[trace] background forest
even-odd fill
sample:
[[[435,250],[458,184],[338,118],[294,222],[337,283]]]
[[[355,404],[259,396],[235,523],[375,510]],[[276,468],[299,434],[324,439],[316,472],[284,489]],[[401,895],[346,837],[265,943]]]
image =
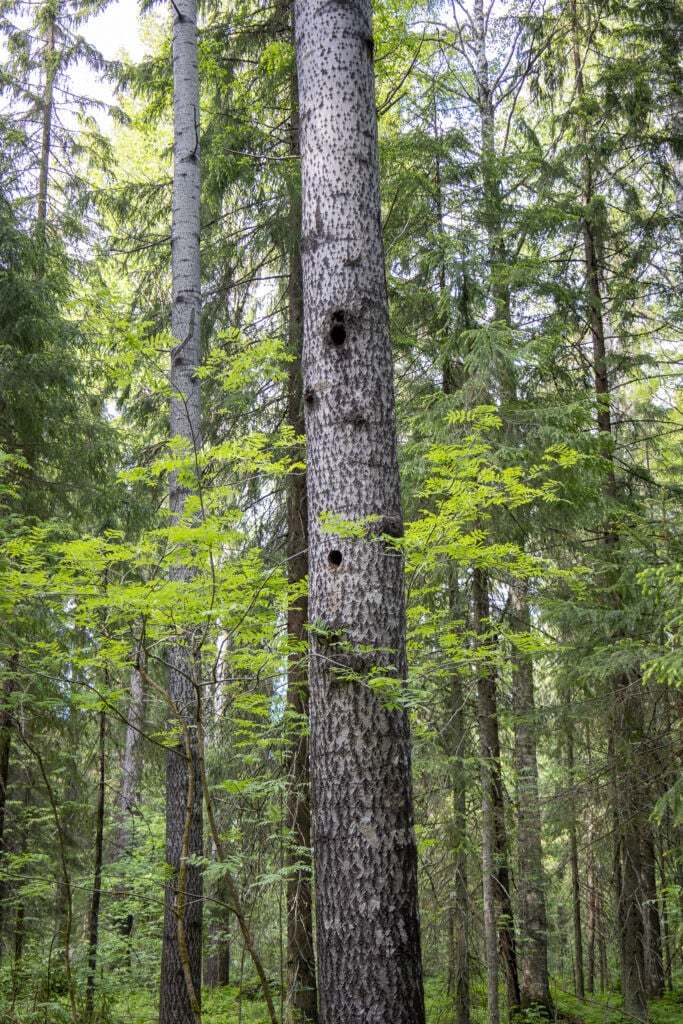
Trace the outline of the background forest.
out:
[[[493,1024],[507,1011],[530,1024],[546,1017],[598,1022],[683,1020],[682,564],[683,16],[680,0],[452,0],[451,4],[380,0],[374,4],[374,45],[386,272],[389,291],[405,534],[409,674],[405,688],[382,676],[369,680],[384,702],[410,712],[427,1021]],[[157,1019],[164,910],[167,749],[190,741],[188,721],[166,684],[174,652],[190,638],[196,672],[190,718],[205,819],[200,851],[184,860],[203,880],[203,1016],[206,1021],[297,1022],[316,1019],[311,923],[306,661],[306,548],[301,330],[299,138],[292,19],[289,1],[205,0],[199,18],[201,185],[201,430],[190,454],[169,419],[179,341],[171,332],[173,105],[171,12],[146,5],[144,60],[106,62],[81,33],[106,0],[0,0],[0,959],[0,1012],[6,1021],[147,1021]],[[77,94],[73,69],[80,63],[115,87],[115,107]],[[171,513],[168,486],[187,492]]]

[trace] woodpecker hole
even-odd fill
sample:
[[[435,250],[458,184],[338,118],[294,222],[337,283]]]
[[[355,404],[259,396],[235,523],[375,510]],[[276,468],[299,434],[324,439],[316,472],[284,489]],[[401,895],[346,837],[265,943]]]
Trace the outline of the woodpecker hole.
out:
[[[328,561],[331,568],[336,569],[341,565],[342,561],[342,553],[338,550],[331,550],[328,555]]]
[[[341,346],[346,339],[345,314],[343,310],[337,310],[331,314],[331,323],[329,333],[329,338],[331,343],[336,346]]]
[[[304,399],[307,404],[312,404],[315,399],[315,392],[312,387],[308,387],[304,392]]]

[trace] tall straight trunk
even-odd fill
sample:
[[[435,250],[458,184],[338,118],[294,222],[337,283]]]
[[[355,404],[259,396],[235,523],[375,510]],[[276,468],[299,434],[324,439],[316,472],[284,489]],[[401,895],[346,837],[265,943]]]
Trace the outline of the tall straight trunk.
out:
[[[134,817],[139,813],[140,789],[142,780],[145,707],[145,693],[144,672],[139,669],[141,664],[144,669],[145,657],[144,644],[142,640],[137,644],[134,663],[130,670],[130,686],[126,718],[126,728],[122,766],[122,781],[117,813],[117,829],[113,859],[114,864],[121,862],[131,848]],[[116,924],[119,934],[126,939],[130,937],[134,923],[132,913],[119,913],[116,917]],[[123,885],[117,882],[116,898],[124,901],[126,894]]]
[[[449,940],[448,991],[455,998],[456,1024],[470,1024],[471,1015],[470,994],[470,923],[471,913],[469,896],[467,863],[468,845],[466,813],[467,781],[466,758],[467,735],[465,720],[465,700],[462,677],[458,665],[451,668],[448,716],[449,725],[444,734],[446,750],[451,762],[453,877],[453,890],[449,914]],[[449,608],[451,620],[455,621],[457,613],[457,579],[454,566],[449,568]]]
[[[179,737],[166,756],[166,862],[170,873],[166,884],[159,1016],[160,1024],[196,1024],[201,1020],[202,876],[197,862],[203,851],[202,820],[202,792],[197,727],[200,710],[198,679],[201,667],[192,626],[174,636],[168,654],[168,694],[172,711],[170,727]],[[195,0],[173,0],[174,162],[172,230],[172,331],[176,344],[171,353],[171,378],[170,435],[176,452],[186,461],[182,473],[173,471],[170,481],[170,506],[173,525],[185,515],[186,499],[199,488],[195,457],[200,448],[200,390],[198,372],[201,358],[200,337],[201,300],[200,279],[200,136],[196,7]],[[175,565],[170,572],[173,582],[190,584],[195,573],[189,566]]]
[[[500,1019],[499,996],[499,979],[495,874],[496,868],[495,847],[496,843],[493,789],[492,780],[492,764],[488,739],[490,710],[490,669],[481,659],[477,665],[478,716],[482,802],[482,876],[484,935],[487,988],[487,1024],[499,1024]],[[475,570],[473,577],[473,603],[474,631],[477,638],[477,655],[484,649],[489,614],[487,587],[485,576],[480,570]]]
[[[122,779],[121,792],[118,807],[118,825],[114,859],[117,861],[124,857],[130,846],[133,819],[139,813],[140,791],[142,780],[145,707],[145,691],[144,676],[139,667],[145,660],[144,644],[140,642],[137,647],[135,661],[130,670],[130,687],[126,718],[126,730],[122,769]]]
[[[311,761],[313,793],[320,1020],[326,1024],[422,1024],[424,1009],[417,896],[417,856],[413,822],[409,722],[405,711],[397,707],[406,673],[403,559],[390,540],[403,532],[399,484],[388,308],[381,227],[371,8],[370,0],[296,0],[295,23],[301,124],[304,327],[303,373],[306,419],[309,516]],[[324,527],[327,515],[356,524],[352,531]]]
[[[462,678],[459,668],[454,665],[451,670],[449,712],[449,728],[445,731],[446,751],[451,760],[451,774],[453,833],[453,892],[448,921],[449,933],[448,993],[455,998],[456,1024],[470,1024],[471,1014],[470,987],[470,909],[467,862],[468,850],[466,812],[467,789],[465,703]],[[447,343],[449,319],[446,304],[447,278],[445,261],[442,256],[439,266],[439,297],[444,311],[437,317],[437,336],[444,349]],[[445,242],[445,229],[443,184],[441,158],[437,152],[434,178],[437,228],[440,241]],[[448,600],[450,621],[456,622],[458,614],[458,577],[455,565],[451,564],[448,569]],[[451,357],[447,353],[443,360],[442,389],[445,395],[452,394],[455,382]],[[460,299],[462,330],[469,329],[469,313],[466,288],[462,287]],[[439,140],[438,113],[434,94],[433,134]]]
[[[508,1008],[512,1016],[520,1007],[520,993],[509,865],[509,848],[506,829],[497,704],[495,667],[483,664],[478,675],[478,718],[480,753],[482,762],[483,812],[492,816],[493,832],[493,895],[498,907],[498,934],[505,979]],[[476,569],[473,574],[473,596],[475,631],[480,649],[487,646],[485,636],[489,628],[489,609],[488,578],[482,570]]]
[[[452,903],[449,909],[449,930],[452,937],[449,965],[449,992],[455,996],[456,1024],[469,1024],[471,1016],[470,1007],[470,906],[468,886],[466,802],[467,790],[466,753],[465,701],[461,676],[457,667],[453,667],[450,684],[450,706],[449,711],[450,727],[447,732],[448,751],[452,763],[451,774],[453,828],[453,890]],[[453,598],[450,607],[455,616],[455,602]]]
[[[98,789],[96,813],[95,856],[93,876],[93,886],[88,929],[88,973],[86,981],[86,1016],[89,1021],[93,1018],[94,1008],[95,983],[97,962],[103,855],[105,799],[105,753],[105,736],[106,716],[103,708],[99,714],[98,773]]]
[[[574,970],[575,992],[580,999],[585,998],[585,990],[580,880],[578,844],[577,834],[578,822],[578,811],[574,795],[576,788],[574,745],[574,726],[571,716],[571,697],[568,693],[566,700],[568,712],[567,725],[567,770],[571,804],[569,828],[569,856],[571,879],[573,931],[574,935]]]
[[[41,149],[39,167],[36,222],[39,231],[44,231],[47,219],[49,168],[50,164],[54,90],[54,85],[56,74],[56,24],[61,6],[58,2],[53,16],[50,20],[45,45],[45,56],[44,63],[45,75],[42,99],[41,138]]]
[[[681,274],[683,271],[683,92],[680,87],[675,90],[672,101],[672,174],[674,193],[674,211],[679,237],[679,258]]]
[[[308,600],[304,593],[289,603],[287,627],[292,649],[288,660],[287,699],[291,723],[286,814],[286,827],[289,838],[287,848],[287,1024],[317,1023],[317,998],[313,927],[311,825],[308,734],[309,693],[307,659],[304,652],[307,642]],[[303,332],[303,289],[300,246],[301,214],[299,183],[290,192],[290,242],[288,296],[288,423],[299,438],[305,434],[301,364]],[[287,501],[287,551],[288,581],[294,592],[300,591],[308,575],[308,548],[306,474],[300,468],[289,475]],[[293,73],[291,81],[291,120],[289,146],[290,156],[296,159],[300,156],[297,78]]]
[[[614,871],[618,937],[623,998],[625,1011],[641,1021],[647,1019],[641,877],[641,861],[642,789],[635,780],[639,772],[635,747],[643,732],[643,723],[640,672],[623,670],[614,673],[608,681],[612,700],[612,718],[610,726],[610,745],[613,763],[612,788],[615,846]],[[582,207],[581,226],[583,239],[588,315],[592,344],[593,384],[596,403],[596,422],[598,433],[605,442],[602,453],[605,461],[605,497],[613,502],[618,498],[613,456],[611,401],[597,234],[591,213],[595,197],[593,163],[586,143],[585,132],[580,124],[579,132],[585,148],[582,164]],[[580,101],[586,93],[580,49],[581,25],[576,0],[571,0],[572,38],[576,95]],[[619,537],[612,518],[608,516],[604,528],[604,549],[606,558],[618,559]],[[613,590],[619,568],[615,565],[606,583]]]
[[[516,650],[513,657],[513,699],[515,715],[514,759],[517,783],[518,831],[518,876],[520,937],[520,998],[522,1009],[533,1006],[544,1008],[549,1015],[552,1010],[548,971],[548,926],[546,913],[538,777],[533,668],[530,656],[521,650]],[[521,585],[513,584],[510,589],[511,621],[516,632],[528,634],[532,626],[528,598]]]
[[[643,897],[643,912],[645,931],[645,954],[646,986],[648,998],[657,999],[662,998],[664,991],[664,962],[662,948],[662,934],[656,878],[656,863],[655,836],[651,825],[648,820],[644,825],[642,836],[641,877],[641,886]]]
[[[14,654],[9,657],[3,673],[0,709],[0,873],[4,867],[3,861],[8,850],[5,834],[5,826],[13,721],[11,703],[12,696],[16,688],[16,677],[18,669],[18,656]],[[8,891],[8,885],[3,879],[0,883],[0,963],[4,946],[2,939],[2,932],[4,920],[4,913]]]
[[[505,971],[508,1004],[512,1013],[520,1006],[540,1005],[551,1011],[547,961],[547,921],[543,875],[537,776],[536,736],[533,726],[533,667],[530,658],[518,654],[513,665],[515,688],[520,706],[515,744],[515,759],[519,785],[525,797],[519,803],[520,856],[519,860],[520,922],[523,938],[521,972],[518,965],[508,867],[507,841],[502,800],[502,780],[500,806],[495,796],[499,783],[494,786],[499,871],[505,876],[497,888],[501,911],[500,943]],[[511,299],[509,281],[509,255],[505,245],[502,193],[495,134],[495,108],[487,51],[488,16],[484,10],[483,0],[474,0],[472,11],[478,113],[480,121],[482,182],[491,292],[494,320],[512,328]],[[527,598],[519,588],[512,587],[513,628],[528,632],[530,616]],[[513,404],[516,400],[516,381],[503,371],[503,379],[496,382],[504,401]]]

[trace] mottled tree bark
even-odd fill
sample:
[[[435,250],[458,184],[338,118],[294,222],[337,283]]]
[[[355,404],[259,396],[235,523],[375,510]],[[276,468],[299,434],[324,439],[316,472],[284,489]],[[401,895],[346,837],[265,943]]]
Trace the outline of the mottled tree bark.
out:
[[[115,860],[120,860],[129,849],[131,841],[132,820],[139,813],[140,791],[142,779],[145,706],[145,692],[144,677],[138,665],[138,660],[144,665],[144,645],[140,643],[137,649],[135,661],[130,670],[130,687],[126,718],[126,728],[122,766],[122,782],[118,808],[118,826],[116,839]]]
[[[424,1020],[408,716],[395,706],[406,673],[403,559],[390,540],[402,533],[388,313],[381,228],[371,13],[370,0],[297,0],[295,11],[301,121],[304,324],[303,372],[306,419],[309,509],[311,762],[313,791],[320,1018],[323,1024],[419,1024]],[[324,527],[327,514],[355,524],[352,531]]]
[[[171,382],[170,433],[176,457],[183,459],[182,471],[173,471],[170,482],[170,506],[173,524],[179,522],[185,513],[186,498],[197,491],[199,484],[194,458],[200,447],[200,388],[199,384],[201,295],[200,284],[200,144],[196,9],[195,0],[173,0],[174,162],[172,232],[172,331],[176,344],[171,353]],[[192,627],[172,638],[168,658],[168,692],[171,709],[170,726],[178,738],[168,750],[166,769],[166,860],[170,874],[166,885],[161,974],[160,1024],[196,1024],[201,1019],[202,887],[201,869],[192,860],[203,853],[202,818],[202,795],[197,734],[199,659]],[[173,566],[170,577],[178,583],[191,583],[194,570],[182,564]]]
[[[121,790],[117,810],[117,829],[113,860],[115,865],[124,858],[131,847],[133,822],[134,818],[139,811],[140,791],[142,778],[145,705],[145,692],[144,675],[139,666],[144,666],[145,658],[144,645],[141,641],[137,646],[134,663],[130,670],[130,686],[126,718],[126,728],[122,766]],[[128,939],[131,935],[134,923],[132,913],[119,913],[116,917],[116,925],[121,937]],[[117,883],[116,896],[119,900],[125,899],[125,889]]]

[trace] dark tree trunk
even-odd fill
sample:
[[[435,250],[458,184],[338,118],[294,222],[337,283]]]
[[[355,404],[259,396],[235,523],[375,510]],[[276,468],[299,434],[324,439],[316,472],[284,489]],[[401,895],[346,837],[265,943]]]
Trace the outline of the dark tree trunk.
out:
[[[656,877],[656,858],[654,833],[649,822],[644,822],[642,835],[641,886],[643,897],[643,906],[645,950],[646,984],[647,996],[652,999],[660,999],[664,992],[664,964],[662,952],[662,939]]]
[[[638,1020],[647,1020],[647,1002],[645,981],[644,930],[640,881],[642,858],[640,831],[642,820],[642,788],[635,779],[638,774],[636,744],[643,732],[642,705],[639,691],[642,684],[639,672],[615,672],[608,681],[613,707],[610,742],[613,759],[613,812],[615,828],[615,891],[617,911],[617,924],[624,1009]],[[612,503],[618,498],[614,466],[610,386],[600,273],[598,235],[591,213],[595,197],[593,164],[586,142],[583,126],[579,122],[579,136],[585,148],[582,164],[582,228],[588,313],[592,346],[592,363],[597,430],[604,442],[602,454],[605,461],[605,497]],[[606,572],[605,587],[613,592],[619,570],[619,538],[612,516],[607,516],[604,528],[604,553],[614,566]],[[572,36],[576,96],[580,100],[586,95],[580,47],[582,27],[576,0],[571,0]],[[611,596],[607,598],[618,611],[618,598]]]
[[[470,976],[469,965],[470,921],[471,911],[469,903],[467,857],[466,801],[467,790],[465,765],[466,749],[466,736],[462,679],[455,668],[451,678],[450,708],[451,726],[449,733],[449,751],[452,762],[453,844],[454,859],[453,868],[453,891],[452,904],[449,910],[449,925],[452,937],[452,952],[449,964],[449,991],[455,995],[456,1024],[470,1024]]]
[[[578,811],[574,797],[576,786],[574,748],[574,725],[571,719],[571,698],[567,698],[568,715],[567,730],[567,769],[571,803],[569,830],[569,854],[572,894],[572,910],[574,941],[574,969],[575,993],[581,999],[585,998],[585,993],[581,899],[579,860],[577,833],[577,815]]]
[[[546,911],[538,779],[536,729],[534,696],[533,665],[529,655],[518,649],[513,656],[513,697],[515,716],[515,767],[517,780],[518,834],[518,875],[520,942],[520,1000],[522,1009],[535,1006],[544,1009],[549,1016],[552,1011],[548,972],[548,929]],[[531,625],[528,600],[520,585],[513,584],[510,589],[511,621],[516,632],[528,635]]]
[[[287,1024],[316,1024],[318,1015],[313,929],[311,828],[308,727],[309,698],[308,689],[308,663],[304,652],[307,645],[308,600],[300,591],[308,575],[308,553],[306,473],[300,468],[289,475],[287,501],[287,559],[289,584],[298,596],[289,602],[287,628],[292,647],[288,662],[287,696],[290,726],[286,827],[288,835],[287,855]],[[303,332],[303,289],[300,244],[301,217],[300,182],[295,182],[290,194],[290,236],[288,302],[288,423],[299,438],[305,434],[301,364]],[[291,120],[289,146],[290,156],[300,157],[297,79],[295,73],[291,80]]]
[[[498,908],[498,938],[504,972],[509,1013],[514,1014],[520,1007],[520,994],[509,868],[509,856],[505,816],[498,722],[495,667],[481,660],[478,676],[478,719],[480,752],[482,763],[482,801],[484,821],[483,830],[488,831],[488,819],[490,815],[493,834],[493,851],[485,851],[484,880],[486,885],[488,871],[492,871],[492,894]],[[480,650],[489,645],[485,638],[489,628],[489,601],[487,576],[482,570],[476,569],[473,574],[473,596],[475,629]],[[488,999],[493,999],[492,987],[494,982],[489,939],[487,948]],[[485,914],[491,915],[491,908],[486,908],[487,896],[485,888]],[[494,1007],[489,1004],[489,1024]]]
[[[320,1019],[325,1024],[422,1024],[424,1015],[417,893],[417,859],[413,822],[408,714],[399,707],[406,670],[403,559],[390,540],[402,532],[388,312],[381,229],[371,10],[369,0],[351,4],[339,0],[297,0],[296,42],[301,120],[304,329],[303,379],[305,397],[309,499],[311,764],[313,791]],[[353,532],[323,527],[327,515],[355,523]]]
[[[16,654],[10,657],[4,669],[2,684],[0,711],[0,875],[3,871],[3,861],[8,849],[5,837],[5,824],[13,722],[11,701],[16,685],[16,676],[18,668],[18,659]],[[4,912],[8,894],[8,885],[3,879],[0,883],[0,963],[4,947],[3,936]]]
[[[105,797],[105,732],[106,718],[104,708],[99,714],[98,777],[98,790],[96,812],[95,856],[93,879],[93,885],[88,932],[88,973],[86,983],[86,1016],[89,1020],[93,1019],[97,961],[103,856]]]

